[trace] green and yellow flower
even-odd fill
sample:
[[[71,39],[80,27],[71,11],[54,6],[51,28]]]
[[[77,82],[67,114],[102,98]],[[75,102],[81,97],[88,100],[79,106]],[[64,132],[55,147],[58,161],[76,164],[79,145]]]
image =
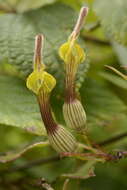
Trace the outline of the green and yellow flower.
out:
[[[84,22],[84,18],[85,18],[88,12],[88,8],[84,7],[83,7],[80,12],[79,17],[75,26],[74,29],[69,37],[67,42],[62,45],[61,46],[59,49],[59,55],[64,62],[65,64],[65,101],[63,107],[63,113],[65,121],[67,125],[68,126],[74,129],[74,128],[78,130],[79,131],[84,131],[86,128],[86,116],[85,111],[80,101],[79,99],[78,101],[76,90],[76,76],[78,69],[79,64],[83,63],[86,57],[86,55],[83,48],[82,49],[78,43],[77,44],[77,39]]]
[[[28,89],[29,89],[35,93],[37,97],[43,122],[47,131],[48,138],[51,145],[56,151],[60,153],[63,152],[71,152],[75,151],[77,144],[75,139],[70,132],[65,129],[65,128],[58,124],[54,118],[54,113],[53,115],[50,103],[50,95],[56,84],[56,79],[50,74],[45,71],[45,66],[42,61],[42,49],[43,41],[44,39],[42,35],[37,35],[35,41],[35,49],[34,62],[33,71],[28,77],[26,83]]]

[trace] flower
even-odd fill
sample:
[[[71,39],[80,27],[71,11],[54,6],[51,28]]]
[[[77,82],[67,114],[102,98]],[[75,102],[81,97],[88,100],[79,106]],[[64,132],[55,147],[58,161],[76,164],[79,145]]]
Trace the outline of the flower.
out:
[[[54,116],[50,103],[50,95],[56,84],[56,79],[50,74],[45,71],[45,66],[42,62],[42,46],[44,38],[42,35],[37,35],[35,39],[35,49],[34,62],[33,71],[28,77],[26,82],[27,88],[34,92],[36,94],[38,101],[40,109],[42,119],[44,123],[47,133],[49,141],[51,145],[56,151],[60,153],[63,152],[70,152],[75,151],[77,144],[75,139],[70,132],[65,129],[65,128],[58,124],[54,118]]]
[[[46,91],[44,92],[46,93],[50,93],[52,91],[56,84],[56,80],[53,76],[46,72],[47,71],[42,70],[38,71],[36,70],[34,71],[28,76],[26,86],[27,84],[27,88],[28,88],[36,94],[38,95],[40,90]]]
[[[84,51],[76,41],[79,35],[79,34],[84,22],[84,18],[86,17],[88,12],[88,8],[87,7],[83,7],[80,12],[77,22],[70,36],[69,37],[67,42],[62,45],[61,46],[59,49],[59,55],[64,62],[65,64],[65,101],[63,107],[63,113],[65,121],[67,125],[68,126],[79,131],[84,131],[85,128],[86,130],[86,114],[82,104],[78,99],[77,96],[76,87],[75,89],[76,83],[76,76],[78,69],[79,64],[83,62],[85,60],[86,56]]]
[[[82,49],[78,43],[74,42],[72,46],[71,42],[72,43],[69,39],[69,41],[65,43],[61,46],[59,50],[59,54],[62,60],[63,59],[65,63],[66,64],[70,64],[68,63],[73,62],[74,66],[75,64],[79,64],[85,60],[85,53],[83,49]]]

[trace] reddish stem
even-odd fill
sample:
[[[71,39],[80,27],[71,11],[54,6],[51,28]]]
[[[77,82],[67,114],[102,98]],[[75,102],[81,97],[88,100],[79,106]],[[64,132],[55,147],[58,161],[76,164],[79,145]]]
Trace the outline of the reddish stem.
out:
[[[46,128],[48,134],[49,132],[50,134],[55,132],[58,127],[57,123],[55,122],[53,117],[50,104],[49,99],[50,98],[48,94],[41,91],[39,94],[38,99],[40,110],[42,119]]]
[[[74,101],[76,98],[75,83],[76,78],[76,74],[78,67],[78,65],[74,63],[73,58],[72,59],[70,62],[71,63],[66,63],[66,68],[65,68],[66,70],[65,77],[66,75],[65,80],[65,102],[69,103]]]

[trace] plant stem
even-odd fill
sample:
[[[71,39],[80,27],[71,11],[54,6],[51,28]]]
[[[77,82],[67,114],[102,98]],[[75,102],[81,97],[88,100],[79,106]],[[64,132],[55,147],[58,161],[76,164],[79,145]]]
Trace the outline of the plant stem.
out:
[[[100,145],[98,146],[104,146],[108,145],[112,143],[114,143],[126,137],[127,137],[127,132],[120,134],[116,136],[112,137],[96,144]]]
[[[21,166],[18,166],[10,169],[6,172],[12,173],[10,172],[16,172],[16,171],[28,169],[37,165],[41,165],[46,164],[51,162],[55,162],[60,160],[60,156],[53,156],[51,157],[45,158],[32,161]]]
[[[82,160],[84,159],[85,160],[89,160],[93,159],[91,160],[104,161],[117,161],[123,158],[126,158],[127,156],[127,151],[117,151],[115,155],[102,152],[96,153],[63,153],[62,156],[65,157],[73,157],[78,158]]]
[[[108,41],[97,38],[97,37],[86,34],[82,34],[81,36],[83,36],[81,37],[85,39],[83,40],[89,41],[102,45],[110,46],[110,42]]]

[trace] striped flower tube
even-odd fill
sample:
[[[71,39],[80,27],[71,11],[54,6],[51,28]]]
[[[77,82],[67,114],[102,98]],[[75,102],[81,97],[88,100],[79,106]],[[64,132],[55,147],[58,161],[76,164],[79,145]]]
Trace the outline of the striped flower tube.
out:
[[[68,126],[79,131],[80,132],[82,132],[86,130],[86,114],[81,102],[77,97],[76,89],[75,86],[76,80],[76,76],[78,69],[79,64],[80,64],[84,61],[86,56],[84,51],[76,41],[79,35],[81,27],[82,27],[84,20],[88,12],[88,8],[84,7],[83,7],[80,12],[79,17],[73,31],[69,37],[67,42],[62,45],[59,49],[59,54],[62,60],[64,61],[65,65],[65,101],[63,107],[63,113],[65,121],[67,125]]]
[[[41,55],[43,40],[43,36],[41,35],[37,35],[35,41],[35,48],[34,63],[33,72],[28,76],[26,84],[28,88],[28,89],[32,90],[36,95],[38,100],[39,105],[42,119],[46,129],[48,138],[51,145],[56,151],[60,153],[65,152],[74,152],[77,146],[77,143],[75,139],[69,131],[59,124],[58,124],[54,118],[54,113],[53,115],[50,103],[50,98],[51,92],[54,88],[56,84],[56,81],[54,77],[45,71],[45,67],[43,63],[42,62],[42,55]]]

